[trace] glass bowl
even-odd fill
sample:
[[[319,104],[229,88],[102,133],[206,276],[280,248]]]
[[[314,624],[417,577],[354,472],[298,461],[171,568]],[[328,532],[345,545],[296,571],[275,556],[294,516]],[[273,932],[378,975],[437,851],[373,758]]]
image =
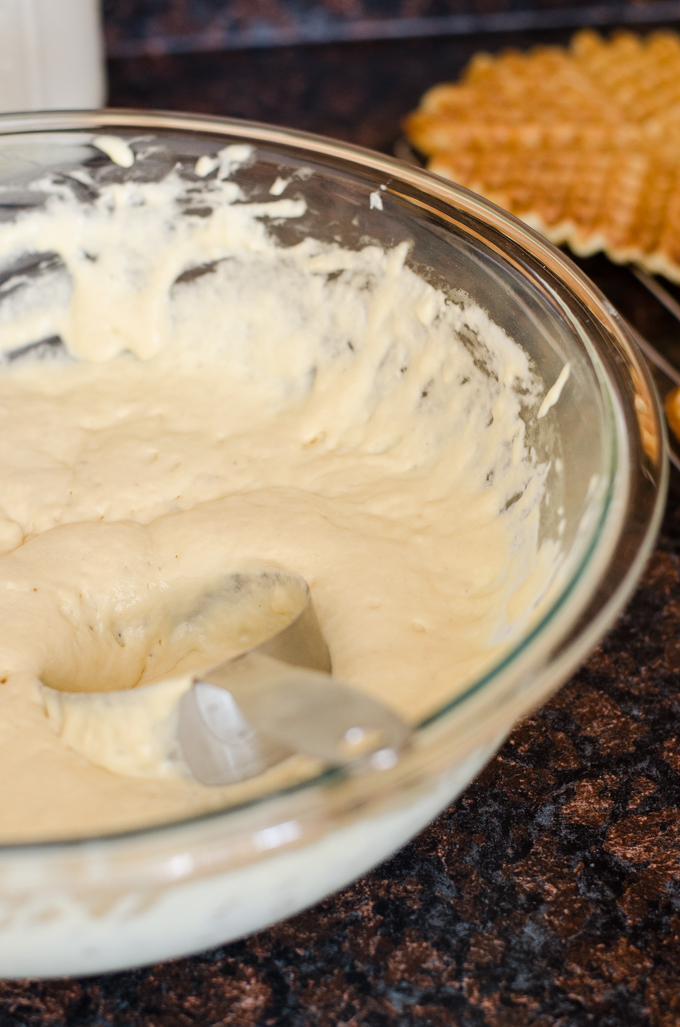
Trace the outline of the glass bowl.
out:
[[[111,133],[148,152],[145,174],[161,176],[178,161],[195,161],[231,143],[252,144],[255,156],[238,179],[255,192],[296,173],[303,182],[308,211],[288,240],[285,226],[278,228],[283,246],[306,234],[357,249],[368,239],[387,247],[409,239],[411,268],[440,289],[466,292],[526,350],[546,385],[553,383],[568,360],[572,377],[548,416],[526,425],[530,444],[551,464],[540,528],[544,538],[560,537],[564,558],[542,609],[483,676],[468,683],[415,728],[413,743],[394,766],[379,770],[362,765],[318,774],[286,789],[225,810],[110,836],[0,847],[0,973],[6,977],[88,974],[158,961],[215,946],[261,928],[323,898],[387,857],[451,802],[499,747],[514,724],[561,684],[598,641],[630,597],[657,534],[667,485],[666,439],[658,399],[644,361],[616,311],[566,257],[519,220],[468,191],[397,160],[339,142],[264,125],[213,118],[115,110],[0,117],[0,183],[14,187],[20,206],[22,185],[49,170],[71,172],[93,157],[92,136]],[[140,174],[138,165],[119,174]]]

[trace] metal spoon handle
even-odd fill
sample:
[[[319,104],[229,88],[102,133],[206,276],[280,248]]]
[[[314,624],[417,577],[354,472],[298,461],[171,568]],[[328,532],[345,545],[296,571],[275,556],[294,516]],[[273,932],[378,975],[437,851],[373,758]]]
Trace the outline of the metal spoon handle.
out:
[[[345,766],[360,757],[380,754],[375,765],[383,767],[391,765],[411,733],[400,718],[377,700],[322,672],[288,664],[259,652],[252,652],[217,667],[198,678],[180,703],[178,737],[185,759],[195,778],[207,784],[229,784],[258,774],[295,752],[314,757],[331,766]]]

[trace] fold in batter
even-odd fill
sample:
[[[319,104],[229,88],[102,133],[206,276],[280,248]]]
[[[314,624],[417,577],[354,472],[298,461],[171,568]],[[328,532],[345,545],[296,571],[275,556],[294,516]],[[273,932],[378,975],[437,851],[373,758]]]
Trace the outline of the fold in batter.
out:
[[[244,639],[222,632],[219,606],[197,626],[189,612],[225,575],[270,565],[295,571],[309,581],[336,675],[379,697],[412,723],[431,712],[489,666],[527,621],[550,563],[537,544],[544,471],[525,445],[525,424],[543,394],[524,352],[475,304],[451,301],[408,268],[408,242],[388,252],[371,245],[354,252],[310,239],[284,248],[267,231],[271,219],[298,219],[306,211],[303,197],[248,203],[229,174],[253,154],[242,147],[198,171],[174,170],[161,181],[101,185],[86,205],[61,181],[45,179],[35,186],[47,200],[0,228],[0,256],[5,264],[25,252],[59,253],[53,269],[8,293],[0,304],[0,337],[5,351],[57,335],[64,341],[2,364],[0,377],[0,841],[78,836],[164,821],[228,804],[263,784],[210,789],[172,770],[148,748],[139,725],[156,715],[144,686],[237,649]],[[88,759],[86,718],[76,732],[48,713],[39,681],[57,690],[97,693],[130,689],[125,724]],[[199,186],[213,213],[191,213]],[[521,611],[511,600],[524,583]],[[170,699],[158,716],[173,718]],[[107,721],[104,696],[98,724]]]

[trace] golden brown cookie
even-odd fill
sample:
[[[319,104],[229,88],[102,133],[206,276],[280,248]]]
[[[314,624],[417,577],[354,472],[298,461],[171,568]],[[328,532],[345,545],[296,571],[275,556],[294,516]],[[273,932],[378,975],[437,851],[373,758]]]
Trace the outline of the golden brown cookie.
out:
[[[617,262],[631,261],[680,282],[680,37],[671,32],[656,32],[645,39],[625,31],[607,41],[590,30],[577,33],[568,49],[541,46],[528,53],[478,54],[471,62],[459,83],[436,86],[423,96],[419,109],[407,118],[404,126],[413,145],[429,158],[427,167],[480,193],[526,220],[556,243],[568,243],[580,256],[603,250]]]

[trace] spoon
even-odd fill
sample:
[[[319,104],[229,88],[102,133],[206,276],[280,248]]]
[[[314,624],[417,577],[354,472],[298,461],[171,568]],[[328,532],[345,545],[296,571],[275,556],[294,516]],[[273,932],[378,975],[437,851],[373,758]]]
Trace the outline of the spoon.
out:
[[[342,767],[364,756],[377,769],[387,769],[395,763],[411,732],[399,717],[377,700],[330,676],[331,662],[317,619],[308,585],[299,575],[271,569],[254,576],[251,583],[243,575],[243,587],[284,589],[296,600],[288,623],[277,633],[250,650],[197,675],[179,705],[178,741],[185,761],[196,779],[207,785],[231,784],[257,775],[296,752],[314,757],[331,766]]]

